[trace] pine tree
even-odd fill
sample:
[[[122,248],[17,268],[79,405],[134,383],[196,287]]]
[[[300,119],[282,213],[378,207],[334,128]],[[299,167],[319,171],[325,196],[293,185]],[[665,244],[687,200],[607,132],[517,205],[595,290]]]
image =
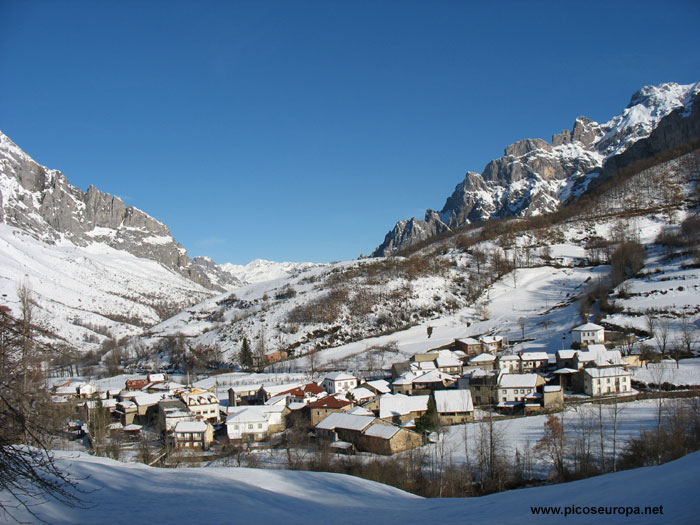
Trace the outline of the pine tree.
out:
[[[244,338],[242,344],[238,357],[241,367],[247,370],[253,368],[254,362],[253,355],[247,338]]]

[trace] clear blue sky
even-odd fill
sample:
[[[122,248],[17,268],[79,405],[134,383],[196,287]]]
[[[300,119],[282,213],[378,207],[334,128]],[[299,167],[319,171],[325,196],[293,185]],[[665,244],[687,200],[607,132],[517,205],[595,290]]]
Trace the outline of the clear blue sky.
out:
[[[700,79],[700,1],[511,2],[421,1],[142,2],[3,0],[0,4],[0,129],[40,163],[59,170],[84,191],[90,183],[165,222],[191,255],[209,255],[217,261],[243,264],[255,258],[317,262],[352,259],[371,252],[399,219],[423,215],[426,208],[439,209],[467,170],[479,171],[513,141],[531,136],[549,139],[582,115],[604,122],[626,105],[632,93],[644,85],[672,81],[689,84]]]

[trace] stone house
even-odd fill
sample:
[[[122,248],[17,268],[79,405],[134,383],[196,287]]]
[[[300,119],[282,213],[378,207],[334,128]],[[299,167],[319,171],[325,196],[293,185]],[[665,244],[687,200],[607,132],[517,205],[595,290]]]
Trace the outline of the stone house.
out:
[[[436,408],[441,425],[452,425],[466,422],[473,421],[474,408],[470,391],[462,389],[452,389],[450,390],[442,390],[433,392]]]
[[[353,403],[337,396],[330,395],[307,405],[308,415],[312,426],[315,426],[329,415],[338,412],[345,412],[349,410],[353,407]]]
[[[427,412],[428,408],[429,395],[423,395],[409,396],[402,394],[385,394],[380,397],[379,414],[380,419],[397,424],[407,423],[412,420],[416,420]]]

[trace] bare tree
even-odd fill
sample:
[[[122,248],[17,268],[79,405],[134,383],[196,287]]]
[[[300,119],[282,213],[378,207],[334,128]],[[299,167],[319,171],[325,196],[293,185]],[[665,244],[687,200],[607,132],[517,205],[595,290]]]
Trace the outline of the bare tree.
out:
[[[37,342],[34,336],[40,329],[31,323],[30,314],[18,319],[12,316],[8,308],[0,305],[0,422],[0,490],[8,495],[0,501],[0,509],[13,519],[17,519],[16,512],[26,511],[39,520],[32,510],[34,506],[50,498],[70,506],[82,505],[76,480],[61,470],[48,449],[56,429],[51,415],[54,411],[48,393],[44,387],[42,368],[38,357],[40,349],[46,354],[50,349]]]
[[[566,478],[565,455],[565,451],[567,443],[564,428],[564,412],[562,412],[560,418],[552,414],[546,421],[544,427],[544,435],[540,439],[535,446],[535,450],[550,460],[555,471],[557,479],[562,480]]]
[[[255,366],[259,371],[263,371],[267,363],[266,360],[266,351],[265,334],[264,330],[261,330],[258,339],[255,349],[254,356]]]
[[[317,374],[319,361],[318,349],[314,349],[306,355],[307,364],[309,367],[312,378]]]
[[[662,318],[656,321],[656,325],[654,331],[654,339],[662,357],[666,356],[667,347],[669,342],[670,330],[670,323],[668,319]]]
[[[525,340],[524,333],[528,319],[525,317],[521,317],[518,319],[518,323],[520,327],[521,331],[521,339]]]
[[[617,394],[614,394],[612,403],[607,406],[608,413],[611,423],[612,436],[611,440],[612,450],[612,471],[617,472],[617,439],[620,417],[624,409],[624,405],[618,402]]]
[[[694,352],[694,348],[696,344],[698,336],[697,329],[688,315],[684,314],[681,319],[680,328],[680,337],[679,344],[687,354],[692,355]]]
[[[637,342],[635,334],[630,333],[624,335],[620,341],[620,346],[622,350],[623,355],[628,356],[632,355]]]

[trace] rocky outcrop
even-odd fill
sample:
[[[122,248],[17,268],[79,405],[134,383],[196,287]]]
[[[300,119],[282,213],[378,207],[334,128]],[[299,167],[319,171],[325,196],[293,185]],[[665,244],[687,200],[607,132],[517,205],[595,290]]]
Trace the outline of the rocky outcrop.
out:
[[[102,192],[92,185],[85,192],[71,185],[64,175],[56,170],[51,170],[38,164],[7,137],[0,132],[0,221],[19,228],[48,243],[53,243],[64,237],[79,246],[85,246],[92,242],[100,242],[140,257],[152,259],[198,283],[208,287],[213,286],[190,260],[184,248],[173,239],[167,226],[137,208],[127,207],[120,198]]]
[[[647,86],[634,94],[628,106],[618,115],[603,125],[582,116],[576,119],[571,130],[565,130],[553,136],[551,144],[541,139],[525,139],[505,147],[504,156],[489,162],[481,173],[469,172],[447,200],[440,212],[427,211],[424,220],[412,219],[399,221],[372,255],[377,256],[389,255],[445,231],[492,218],[536,215],[556,210],[561,204],[581,194],[601,172],[604,176],[646,155],[673,147],[694,135],[694,119],[689,117],[691,108],[698,108],[694,101],[700,92],[700,83],[685,86],[669,83],[658,86]]]

